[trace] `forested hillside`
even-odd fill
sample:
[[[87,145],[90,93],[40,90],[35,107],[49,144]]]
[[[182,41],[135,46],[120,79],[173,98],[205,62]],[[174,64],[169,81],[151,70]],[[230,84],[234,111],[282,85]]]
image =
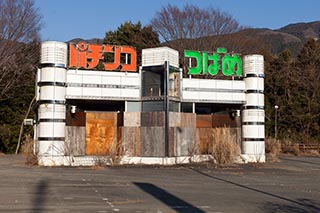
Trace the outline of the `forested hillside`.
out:
[[[35,74],[37,66],[39,62],[40,48],[40,39],[39,32],[41,28],[41,17],[34,5],[34,1],[30,0],[2,0],[0,3],[0,152],[11,153],[15,151],[18,140],[20,128],[30,103],[34,96]],[[23,137],[31,133],[32,128],[26,128]]]
[[[277,30],[265,29],[266,28],[261,29],[247,28],[234,33],[220,35],[206,36],[199,38],[169,41],[167,44],[177,49],[181,46],[191,49],[195,48],[203,50],[214,50],[215,47],[222,46],[230,50],[241,53],[257,53],[265,51],[275,55],[279,54],[287,49],[291,52],[292,56],[296,57],[300,52],[304,44],[310,39],[318,40],[320,37],[320,21],[315,21],[317,22],[305,23],[291,24]]]

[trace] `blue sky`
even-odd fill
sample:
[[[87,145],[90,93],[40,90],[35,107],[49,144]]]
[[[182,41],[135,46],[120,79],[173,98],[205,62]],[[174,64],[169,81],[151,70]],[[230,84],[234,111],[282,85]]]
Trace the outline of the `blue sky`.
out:
[[[143,25],[147,25],[154,16],[156,12],[169,3],[182,8],[186,4],[191,4],[199,6],[200,8],[211,7],[217,8],[232,15],[241,25],[258,28],[264,28],[277,29],[291,23],[306,22],[316,21],[320,20],[320,0],[35,0],[35,4],[43,18],[43,28],[41,32],[41,36],[42,40],[47,40],[68,41],[74,38],[82,38],[86,39],[95,38],[103,38],[106,32],[110,30],[115,30],[119,26],[126,21],[131,21],[134,23],[141,21]]]

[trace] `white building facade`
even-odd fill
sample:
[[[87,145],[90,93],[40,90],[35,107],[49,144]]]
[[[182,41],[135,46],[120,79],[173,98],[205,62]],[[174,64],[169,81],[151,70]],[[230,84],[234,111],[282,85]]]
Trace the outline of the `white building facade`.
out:
[[[49,166],[91,165],[95,164],[96,155],[90,155],[88,151],[84,151],[77,155],[69,153],[70,145],[66,145],[68,134],[68,115],[72,121],[75,112],[82,112],[110,111],[124,114],[123,125],[131,122],[128,116],[130,112],[159,111],[173,111],[179,113],[186,109],[190,113],[196,113],[203,108],[218,106],[234,107],[237,116],[241,116],[241,157],[244,162],[265,162],[265,143],[264,80],[264,60],[262,55],[247,55],[242,57],[240,69],[244,68],[240,75],[226,79],[201,79],[191,74],[184,78],[180,67],[178,51],[165,47],[146,49],[142,51],[142,64],[138,69],[136,63],[136,54],[131,47],[89,45],[83,42],[76,44],[70,44],[53,41],[42,42],[40,68],[37,73],[36,88],[37,103],[35,129],[35,148],[40,165]],[[139,163],[150,162],[168,164],[178,162],[179,154],[159,156],[128,156],[124,153],[123,159],[127,159],[129,163],[138,158]],[[103,61],[104,53],[112,53],[114,64]],[[164,140],[168,141],[170,125],[164,126]],[[210,63],[202,61],[202,67],[196,69],[210,69]],[[83,130],[85,139],[92,133],[88,130]],[[232,70],[229,62],[229,67],[225,67],[225,72]],[[201,58],[205,59],[207,53],[202,53]],[[195,63],[190,60],[189,69]],[[207,56],[213,61],[214,54]],[[164,121],[170,116],[165,113]],[[211,73],[218,67],[211,67]],[[99,66],[112,70],[99,69]],[[98,58],[102,61],[94,62]],[[159,104],[162,100],[165,105]],[[140,115],[138,123],[142,119]],[[200,56],[195,55],[188,58]],[[196,66],[200,65],[198,60]],[[168,73],[162,75],[163,71]],[[84,128],[88,125],[84,123]]]

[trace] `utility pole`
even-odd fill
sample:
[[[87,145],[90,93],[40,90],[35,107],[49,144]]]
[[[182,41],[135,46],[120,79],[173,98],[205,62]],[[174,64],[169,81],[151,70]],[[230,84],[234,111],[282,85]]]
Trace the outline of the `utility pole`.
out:
[[[277,113],[279,106],[277,105],[274,106],[275,110],[275,138],[277,141]]]

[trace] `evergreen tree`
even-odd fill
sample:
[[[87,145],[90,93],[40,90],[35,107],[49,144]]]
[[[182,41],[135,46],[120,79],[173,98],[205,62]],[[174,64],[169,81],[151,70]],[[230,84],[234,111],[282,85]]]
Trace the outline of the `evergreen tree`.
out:
[[[304,46],[299,54],[295,63],[293,63],[292,70],[294,79],[292,87],[292,94],[291,98],[288,103],[296,108],[295,116],[296,132],[297,130],[300,134],[312,137],[319,137],[320,135],[319,131],[320,109],[320,46],[319,42],[314,40],[315,39],[310,39]]]
[[[0,152],[9,153],[13,153],[15,150],[17,145],[19,134],[20,126],[28,109],[28,107],[35,94],[35,65],[37,65],[39,61],[39,54],[30,54],[30,51],[40,52],[40,44],[37,42],[35,42],[24,46],[23,51],[19,53],[24,60],[19,62],[19,67],[25,69],[18,84],[15,84],[7,93],[7,98],[0,100]],[[32,132],[32,127],[25,127],[25,135]]]
[[[291,53],[287,50],[283,51],[278,57],[267,57],[266,64],[265,92],[266,102],[266,115],[267,119],[266,123],[267,129],[267,135],[272,136],[274,135],[274,119],[275,111],[274,106],[279,105],[278,114],[278,132],[280,137],[287,137],[299,143],[307,142],[311,140],[320,138],[320,71],[320,43],[312,39],[305,44],[297,58],[292,58]]]
[[[127,45],[135,47],[137,51],[137,64],[139,65],[141,62],[141,57],[142,49],[147,48],[157,47],[160,46],[160,43],[158,34],[154,31],[153,30],[151,26],[148,26],[142,27],[141,22],[139,22],[135,24],[131,22],[124,22],[126,23],[120,25],[117,30],[113,31],[108,31],[105,36],[104,41],[105,44],[122,45]]]

